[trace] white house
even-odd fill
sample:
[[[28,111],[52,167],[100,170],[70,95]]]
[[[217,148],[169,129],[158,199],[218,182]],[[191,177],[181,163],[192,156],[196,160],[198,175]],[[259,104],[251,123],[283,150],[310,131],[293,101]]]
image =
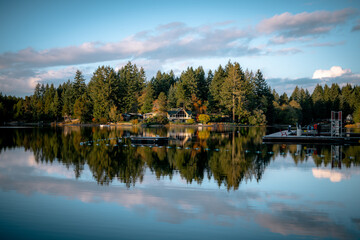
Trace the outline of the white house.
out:
[[[192,119],[192,112],[188,110],[186,110],[182,108],[178,108],[176,109],[172,109],[169,111],[167,111],[167,117],[169,120],[170,121],[177,121],[184,122],[189,119]]]

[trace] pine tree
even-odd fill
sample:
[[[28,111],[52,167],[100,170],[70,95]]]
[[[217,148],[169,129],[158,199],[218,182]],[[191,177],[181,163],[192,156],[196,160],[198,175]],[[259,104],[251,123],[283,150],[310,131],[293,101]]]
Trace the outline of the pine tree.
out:
[[[85,80],[83,76],[81,71],[79,70],[77,70],[74,78],[73,87],[73,99],[75,99],[75,100],[82,96],[85,92],[86,88]]]
[[[318,84],[317,84],[311,96],[313,104],[313,113],[314,119],[320,119],[324,117],[325,106],[324,95],[324,90],[322,86]]]
[[[329,93],[330,97],[329,98],[331,109],[335,111],[339,111],[340,109],[340,96],[341,94],[339,85],[335,83],[333,83],[330,88]]]
[[[185,71],[181,73],[180,80],[177,86],[177,92],[176,97],[178,101],[177,105],[180,106],[190,109],[192,108],[192,95],[199,96],[199,91],[197,83],[196,74],[192,67],[190,67]]]
[[[290,100],[294,100],[299,103],[300,103],[301,99],[301,94],[300,90],[298,86],[296,86],[291,95]]]
[[[154,91],[151,82],[149,82],[142,96],[142,100],[141,105],[142,105],[141,109],[141,113],[148,113],[152,111],[154,98]]]
[[[55,91],[54,99],[51,105],[51,110],[52,114],[57,121],[59,120],[59,117],[61,117],[61,102],[59,96],[58,91]]]
[[[202,66],[199,66],[195,71],[195,76],[196,86],[197,84],[198,95],[195,96],[202,101],[203,101],[207,100],[208,96],[208,91],[209,91],[207,82],[205,78],[205,74],[204,70]]]
[[[168,94],[170,88],[175,82],[175,77],[173,71],[170,71],[170,73],[162,73],[159,71],[158,71],[155,78],[153,77],[151,81],[154,91],[154,97],[157,98],[160,93],[163,92],[166,94]]]
[[[44,90],[45,88],[43,84],[37,83],[36,87],[35,88],[34,93],[31,99],[32,117],[35,121],[39,121],[43,118],[44,114],[44,107],[43,98]]]
[[[144,69],[141,67],[139,71],[135,63],[134,65],[129,61],[128,64],[121,68],[118,73],[120,81],[119,82],[120,88],[122,89],[120,92],[119,98],[121,101],[120,107],[123,112],[138,112],[139,108],[139,98],[143,89],[145,86],[145,82],[146,78]]]
[[[305,90],[301,88],[300,91],[300,104],[302,111],[302,116],[303,124],[307,124],[311,123],[313,119],[313,114],[312,116],[313,109],[311,96],[307,89],[305,92]]]
[[[169,90],[168,99],[168,104],[169,108],[175,108],[177,105],[176,90],[177,92],[176,85],[177,84],[173,84],[173,86],[172,84]]]
[[[69,117],[73,114],[73,106],[74,102],[73,95],[73,87],[69,79],[67,82],[68,83],[64,83],[63,88],[62,100],[63,106],[62,111],[62,115],[64,118]]]
[[[279,100],[279,104],[280,106],[284,104],[287,105],[289,103],[289,99],[287,94],[285,93],[284,93],[280,96]]]
[[[222,98],[221,97],[221,102],[225,107],[228,110],[232,113],[233,122],[235,122],[235,115],[237,114],[239,116],[239,120],[247,115],[247,111],[244,103],[245,101],[245,97],[246,91],[245,87],[244,74],[239,64],[235,62],[234,64],[229,62],[226,68],[227,70],[227,76],[222,86],[221,94]]]
[[[351,85],[349,84],[348,84],[341,89],[340,104],[340,108],[343,112],[343,116],[345,116],[345,118],[348,114],[352,114],[353,110],[351,106],[351,98],[353,89]]]
[[[209,89],[209,100],[210,110],[213,112],[217,112],[217,113],[221,112],[222,108],[221,103],[221,96],[222,86],[225,80],[226,76],[226,74],[224,70],[220,64],[218,68],[215,72],[214,76],[210,84]]]
[[[118,102],[118,94],[119,88],[118,81],[118,77],[113,68],[109,67],[102,66],[97,69],[94,73],[92,78],[89,84],[90,94],[91,98],[93,102],[93,115],[96,120],[109,119],[108,115],[110,111],[110,107],[114,105],[116,106]]]
[[[79,119],[81,123],[83,123],[90,120],[91,118],[91,111],[89,101],[85,93],[81,97],[77,98],[74,104],[74,116],[78,119]]]

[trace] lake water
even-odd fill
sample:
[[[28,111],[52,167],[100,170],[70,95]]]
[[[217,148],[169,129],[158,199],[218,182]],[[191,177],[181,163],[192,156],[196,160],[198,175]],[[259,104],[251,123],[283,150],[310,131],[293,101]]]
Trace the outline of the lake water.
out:
[[[67,127],[63,128],[0,128],[0,239],[7,239],[234,239],[360,239],[360,146],[262,144],[262,135],[275,130],[268,128],[151,128],[114,128]],[[165,146],[132,145],[128,136],[157,136],[169,136],[173,139]]]

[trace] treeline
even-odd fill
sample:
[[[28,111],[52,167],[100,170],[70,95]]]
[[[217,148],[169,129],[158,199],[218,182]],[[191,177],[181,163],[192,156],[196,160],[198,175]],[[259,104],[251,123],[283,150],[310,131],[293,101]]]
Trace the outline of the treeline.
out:
[[[214,72],[210,70],[207,75],[201,66],[196,69],[189,67],[181,73],[180,77],[176,77],[172,70],[168,73],[158,71],[156,75],[150,81],[146,81],[145,71],[130,62],[117,71],[108,66],[97,67],[88,85],[79,69],[75,74],[74,79],[57,86],[38,83],[32,96],[21,98],[0,95],[0,122],[11,121],[26,121],[30,122],[45,121],[62,121],[69,118],[78,119],[82,122],[114,122],[121,121],[123,113],[135,113],[164,112],[170,108],[182,107],[193,112],[194,116],[205,113],[211,115],[211,121],[232,121],[244,124],[256,125],[278,123],[293,124],[297,122],[305,124],[322,119],[329,119],[331,110],[343,110],[343,117],[352,114],[355,121],[360,122],[360,87],[348,85],[341,87],[337,84],[322,86],[318,84],[311,95],[308,90],[296,86],[290,97],[285,93],[280,95],[268,85],[260,70],[254,72],[242,69],[239,63],[228,62],[225,67],[219,66]]]

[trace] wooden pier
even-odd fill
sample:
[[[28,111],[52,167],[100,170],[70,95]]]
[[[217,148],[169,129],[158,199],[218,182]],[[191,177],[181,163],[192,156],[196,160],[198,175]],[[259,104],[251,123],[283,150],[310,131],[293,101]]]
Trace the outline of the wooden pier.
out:
[[[138,137],[130,137],[132,143],[136,143],[141,144],[139,143],[146,144],[164,144],[168,143],[169,139],[168,137],[147,137],[142,136]]]
[[[293,133],[286,131],[282,131],[267,135],[263,137],[263,142],[268,143],[298,143],[296,144],[303,143],[307,143],[328,144],[360,144],[360,137],[356,136],[356,137],[351,136],[341,137],[332,137],[327,134],[321,135],[320,136],[316,135],[300,135],[302,136],[293,135]]]

